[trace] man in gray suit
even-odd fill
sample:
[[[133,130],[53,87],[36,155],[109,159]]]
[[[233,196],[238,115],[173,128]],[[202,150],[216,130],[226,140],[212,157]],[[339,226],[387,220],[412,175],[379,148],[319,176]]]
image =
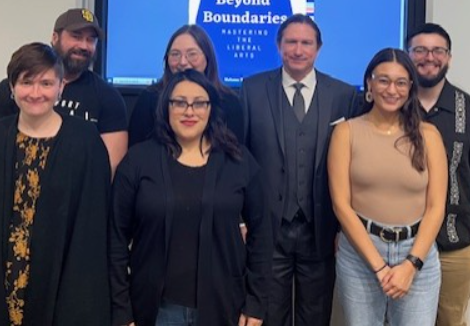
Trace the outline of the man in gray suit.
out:
[[[329,141],[334,124],[350,117],[353,113],[355,89],[314,69],[314,63],[322,43],[320,30],[310,17],[298,14],[289,18],[281,24],[277,37],[277,44],[283,63],[283,67],[244,79],[241,91],[245,122],[245,142],[262,167],[268,189],[269,203],[275,231],[275,247],[273,255],[273,281],[270,289],[269,308],[265,324],[271,326],[292,325],[293,319],[296,326],[329,325],[335,276],[334,243],[338,225],[332,209],[327,180],[326,159]]]

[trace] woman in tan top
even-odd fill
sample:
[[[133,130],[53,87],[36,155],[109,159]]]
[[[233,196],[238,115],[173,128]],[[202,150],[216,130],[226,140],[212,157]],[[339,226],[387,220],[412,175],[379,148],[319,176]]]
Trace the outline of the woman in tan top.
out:
[[[440,268],[435,239],[443,219],[447,186],[446,157],[441,137],[436,128],[421,121],[419,103],[417,99],[417,77],[408,55],[401,50],[388,48],[377,53],[367,67],[364,78],[365,98],[365,114],[337,126],[331,140],[328,161],[331,194],[334,210],[342,227],[337,256],[337,285],[347,325],[383,325],[386,319],[391,326],[421,325],[432,326],[435,322],[440,282]]]

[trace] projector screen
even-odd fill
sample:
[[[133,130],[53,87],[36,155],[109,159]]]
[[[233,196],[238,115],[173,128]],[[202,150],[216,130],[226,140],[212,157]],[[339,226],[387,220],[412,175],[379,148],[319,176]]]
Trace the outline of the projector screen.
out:
[[[408,25],[415,20],[415,16],[410,18],[410,5],[407,0],[382,1],[364,0],[207,0],[107,0],[97,11],[107,35],[99,67],[105,80],[116,86],[145,86],[157,82],[163,73],[163,58],[167,43],[172,33],[184,24],[197,24],[204,28],[213,41],[218,61],[220,77],[225,84],[231,87],[238,87],[244,78],[261,71],[272,69],[281,65],[276,43],[276,35],[279,25],[288,17],[294,13],[308,14],[318,25],[322,34],[323,44],[315,65],[317,69],[360,88],[365,67],[373,55],[380,49],[387,47],[402,48]]]

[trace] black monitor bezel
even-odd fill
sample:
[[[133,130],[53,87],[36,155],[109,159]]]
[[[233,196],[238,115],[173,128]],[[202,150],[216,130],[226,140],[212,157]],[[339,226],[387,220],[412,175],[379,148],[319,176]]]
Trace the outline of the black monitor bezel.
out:
[[[419,26],[426,22],[426,0],[408,0],[407,3],[406,13],[407,19],[406,28],[407,34]],[[108,15],[107,17],[108,0],[96,0],[94,11],[106,35]],[[103,76],[105,71],[106,63],[106,51],[107,53],[106,41],[99,43],[96,60],[94,66],[94,71]],[[140,93],[146,86],[115,85],[123,95],[135,95]]]

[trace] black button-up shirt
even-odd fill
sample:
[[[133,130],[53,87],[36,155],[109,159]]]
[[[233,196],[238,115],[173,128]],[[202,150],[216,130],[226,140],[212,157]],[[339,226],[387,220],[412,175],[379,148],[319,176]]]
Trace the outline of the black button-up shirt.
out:
[[[445,84],[436,104],[429,112],[422,111],[424,120],[435,125],[441,133],[446,150],[449,168],[449,179],[446,210],[444,221],[438,235],[437,242],[440,250],[446,251],[460,249],[470,245],[470,115],[470,95],[452,85],[446,80]]]

